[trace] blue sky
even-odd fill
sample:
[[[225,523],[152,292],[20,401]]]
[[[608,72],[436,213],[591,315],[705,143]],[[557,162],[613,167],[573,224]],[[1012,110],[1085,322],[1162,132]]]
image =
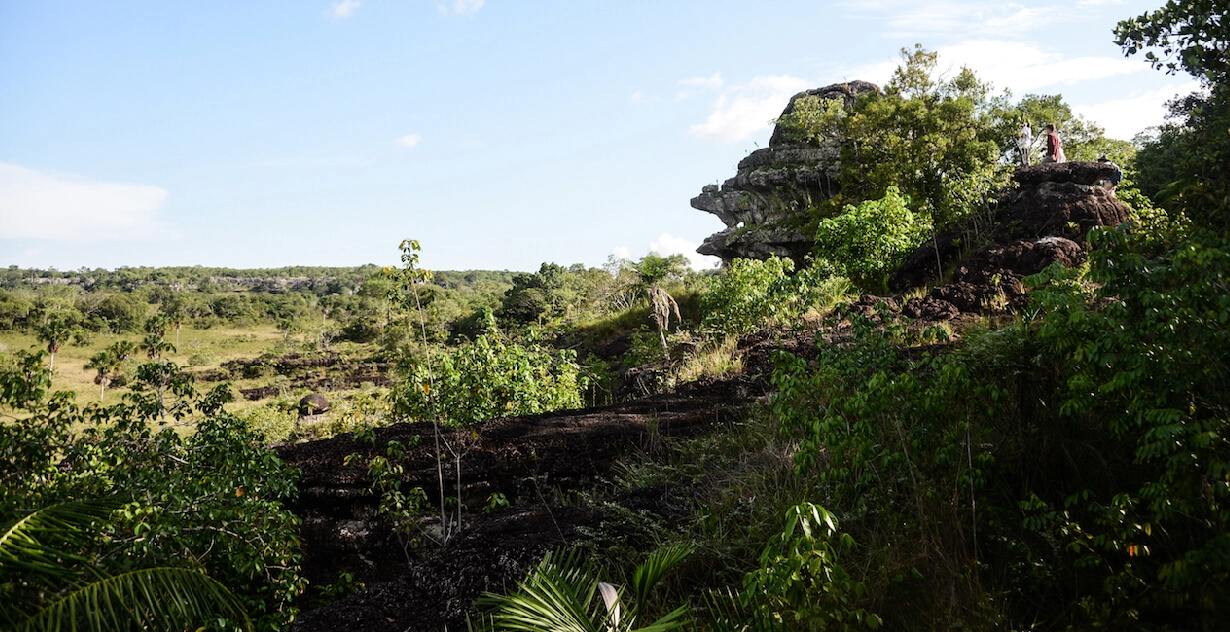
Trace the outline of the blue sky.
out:
[[[319,0],[194,3],[4,0],[0,2],[0,265],[73,268],[131,265],[222,265],[235,267],[393,263],[402,237],[422,240],[426,265],[437,268],[535,269],[541,261],[600,263],[609,255],[687,252],[722,224],[687,205],[702,186],[733,176],[736,161],[768,140],[770,119],[801,89],[857,78],[883,82],[895,64],[898,49],[916,42],[941,52],[941,67],[971,66],[985,78],[1016,93],[1062,93],[1078,110],[1123,138],[1161,120],[1165,99],[1195,85],[1122,57],[1109,32],[1117,20],[1160,5],[1161,1],[1072,0],[1052,3],[949,1],[798,2],[510,0]]]

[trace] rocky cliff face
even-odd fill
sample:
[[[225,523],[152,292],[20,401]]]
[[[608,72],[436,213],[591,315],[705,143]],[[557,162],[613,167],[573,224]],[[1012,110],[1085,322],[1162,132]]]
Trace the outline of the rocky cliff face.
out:
[[[726,225],[725,229],[708,237],[698,249],[698,253],[720,257],[726,261],[736,258],[766,258],[771,255],[789,257],[801,263],[811,247],[815,237],[800,230],[806,219],[806,208],[837,193],[840,139],[832,138],[814,142],[802,142],[792,138],[787,129],[775,127],[768,147],[756,150],[738,163],[736,175],[720,185],[708,185],[690,202],[694,208],[714,214]],[[825,99],[840,99],[848,108],[859,95],[880,90],[873,84],[862,81],[852,81],[801,92],[792,97],[782,114],[792,113],[799,99],[810,96]]]

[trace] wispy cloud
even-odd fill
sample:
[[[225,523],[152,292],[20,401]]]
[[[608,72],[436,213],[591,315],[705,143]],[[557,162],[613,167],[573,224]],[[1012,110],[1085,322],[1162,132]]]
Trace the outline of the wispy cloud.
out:
[[[0,239],[39,239],[76,241],[137,240],[151,239],[166,233],[169,227],[158,219],[157,212],[169,197],[166,190],[155,186],[97,181],[79,177],[36,170],[10,163],[0,163]]]
[[[754,78],[746,83],[733,86],[723,91],[716,99],[709,114],[704,121],[693,125],[688,129],[692,135],[704,139],[731,142],[743,140],[770,126],[772,121],[783,109],[791,96],[812,86],[812,82],[791,75],[774,75]]]
[[[1125,97],[1106,101],[1084,104],[1074,104],[1073,109],[1078,113],[1102,126],[1110,137],[1129,140],[1145,129],[1163,122],[1167,113],[1166,103],[1178,96],[1185,95],[1198,89],[1199,85],[1196,81],[1192,80],[1170,87],[1136,92]]]
[[[469,15],[479,12],[484,6],[486,0],[452,0],[451,2],[439,1],[436,3],[437,9],[441,14],[448,15]]]
[[[415,148],[421,141],[421,136],[417,133],[409,133],[396,139],[396,143],[401,147],[406,148]]]
[[[347,18],[352,16],[362,5],[362,0],[339,0],[330,5],[330,13],[333,17],[340,18]]]
[[[951,76],[964,66],[972,69],[982,79],[990,82],[998,88],[1007,88],[1018,94],[1048,88],[1147,71],[1147,65],[1118,56],[1090,56],[1066,57],[1061,54],[1043,49],[1032,43],[997,40],[968,40],[938,48],[940,73]],[[881,83],[887,81],[893,70],[900,64],[900,59],[887,59],[853,69],[849,78],[858,78]]]

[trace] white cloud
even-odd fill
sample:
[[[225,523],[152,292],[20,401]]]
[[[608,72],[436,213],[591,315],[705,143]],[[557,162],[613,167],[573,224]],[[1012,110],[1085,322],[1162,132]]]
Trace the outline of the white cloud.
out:
[[[353,15],[359,9],[362,4],[362,0],[339,0],[331,5],[330,10],[331,15],[337,18],[347,18]]]
[[[1162,123],[1167,113],[1166,103],[1177,96],[1185,95],[1197,89],[1200,85],[1195,81],[1188,81],[1176,86],[1137,92],[1126,97],[1102,102],[1086,104],[1076,104],[1072,106],[1076,112],[1104,127],[1108,136],[1126,140],[1130,140],[1138,133],[1146,128]]]
[[[652,253],[662,256],[668,256],[678,254],[686,257],[691,268],[695,270],[703,270],[714,269],[720,265],[721,260],[716,257],[701,255],[696,252],[697,244],[686,239],[675,236],[668,233],[662,233],[648,245],[648,248],[637,252],[625,245],[618,246],[612,249],[610,256],[618,260],[635,260]]]
[[[404,148],[415,148],[421,141],[421,136],[416,133],[411,133],[399,137],[396,141],[398,145]]]
[[[689,130],[691,134],[700,138],[730,142],[743,140],[768,127],[785,106],[791,96],[812,86],[812,82],[798,77],[786,75],[756,77],[747,83],[729,88],[717,97],[707,118],[702,122],[691,126]]]
[[[0,163],[0,239],[36,239],[90,241],[118,239],[149,239],[165,233],[167,227],[155,216],[169,195],[166,190],[155,186],[95,181],[78,177],[40,171],[9,163]]]
[[[639,90],[634,90],[631,94],[629,98],[630,102],[638,105],[644,103],[646,99],[645,95]]]
[[[1067,57],[1030,43],[998,40],[969,40],[938,48],[940,74],[952,76],[963,66],[970,67],[983,81],[989,81],[997,88],[1007,88],[1018,94],[1054,87],[1147,71],[1148,66],[1119,56],[1095,56]],[[881,83],[886,82],[901,61],[896,59],[872,63],[852,69],[850,77]]]
[[[978,34],[999,37],[1010,37],[1039,28],[1063,16],[1063,9],[1028,6],[1013,2],[966,0],[860,0],[846,3],[847,8],[875,17],[884,37],[895,39],[930,36]]]
[[[438,10],[441,14],[448,15],[470,15],[476,13],[483,8],[486,0],[452,0],[451,2],[439,1],[436,4]]]
[[[660,236],[649,244],[649,252],[664,256],[679,254],[684,255],[688,260],[691,267],[696,270],[712,269],[720,265],[720,258],[703,255],[696,252],[697,244],[686,239],[663,232]]]
[[[709,76],[699,76],[682,79],[678,81],[679,85],[686,88],[693,88],[714,90],[720,88],[723,84],[723,79],[720,72],[716,72]]]

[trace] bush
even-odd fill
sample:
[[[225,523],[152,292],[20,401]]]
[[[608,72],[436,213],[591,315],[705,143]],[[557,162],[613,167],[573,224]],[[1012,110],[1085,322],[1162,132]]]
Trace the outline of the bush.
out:
[[[715,278],[707,292],[702,297],[703,329],[741,336],[763,327],[772,321],[786,306],[782,300],[789,292],[790,274],[795,268],[792,260],[773,256],[765,260],[735,259]]]
[[[922,243],[929,235],[932,229],[931,221],[924,215],[912,212],[909,208],[909,200],[891,185],[881,199],[862,202],[856,206],[846,206],[841,214],[822,220],[818,225],[816,237],[816,253],[833,264],[838,273],[848,277],[864,288],[880,291],[886,289],[888,277],[903,261],[906,255]]]
[[[298,417],[289,402],[275,402],[252,408],[243,412],[240,416],[248,430],[259,436],[266,445],[283,442],[289,438],[296,429]]]
[[[743,335],[774,324],[794,322],[810,309],[826,310],[842,298],[848,289],[848,280],[834,275],[832,267],[825,262],[814,263],[793,276],[794,264],[790,259],[771,257],[765,260],[735,259],[711,283],[709,289],[701,296],[702,330],[729,335]]]
[[[415,419],[438,419],[456,425],[466,425],[500,417],[582,407],[582,392],[588,380],[582,376],[574,351],[549,349],[535,344],[519,344],[510,342],[497,332],[490,332],[457,347],[429,352],[428,358],[414,366],[397,395],[398,411]]]

